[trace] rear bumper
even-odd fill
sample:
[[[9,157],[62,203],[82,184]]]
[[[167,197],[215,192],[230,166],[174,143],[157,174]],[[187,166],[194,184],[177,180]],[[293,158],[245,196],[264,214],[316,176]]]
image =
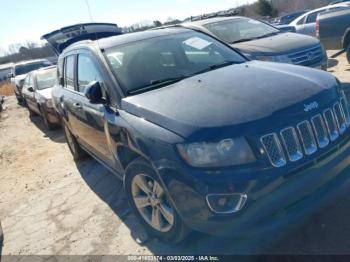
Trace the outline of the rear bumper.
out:
[[[45,106],[45,108],[44,108],[47,118],[47,119],[51,124],[55,124],[59,125],[60,123],[60,119],[58,115],[54,109],[55,108],[49,108]]]
[[[160,176],[164,183],[179,214],[187,225],[192,229],[213,235],[242,237],[241,236],[266,234],[286,229],[291,225],[295,224],[297,220],[306,216],[326,204],[341,187],[348,187],[350,175],[350,142],[346,141],[340,146],[333,148],[331,152],[302,167],[282,175],[273,174],[273,169],[251,175],[247,174],[247,180],[231,171],[231,179],[224,173],[216,175],[201,171],[201,174],[195,172],[185,174],[185,170],[176,165],[157,164]],[[230,214],[216,214],[210,210],[204,197],[212,193],[245,193],[248,197],[246,204],[239,212]],[[213,177],[208,179],[208,175]]]

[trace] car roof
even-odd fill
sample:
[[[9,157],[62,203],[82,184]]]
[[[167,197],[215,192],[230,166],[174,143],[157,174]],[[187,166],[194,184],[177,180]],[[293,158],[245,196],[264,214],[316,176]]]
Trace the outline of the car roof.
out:
[[[33,60],[29,60],[16,63],[15,66],[22,65],[30,64],[40,62],[49,62],[48,60],[44,59],[35,59]]]
[[[7,63],[5,64],[1,64],[0,66],[0,70],[13,68],[14,67],[14,63]]]
[[[166,36],[179,33],[183,33],[192,31],[193,30],[173,26],[175,27],[169,27],[161,29],[157,29],[153,30],[138,32],[126,34],[104,38],[97,40],[90,40],[77,42],[69,46],[64,52],[68,52],[75,49],[79,46],[86,44],[86,45],[97,44],[100,49],[104,49],[133,42],[141,41],[147,39],[163,36]]]

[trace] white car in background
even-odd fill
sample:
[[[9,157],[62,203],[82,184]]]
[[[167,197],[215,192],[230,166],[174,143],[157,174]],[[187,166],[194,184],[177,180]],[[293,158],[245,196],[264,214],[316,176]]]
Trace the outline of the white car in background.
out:
[[[14,87],[16,97],[19,103],[23,102],[22,92],[22,88],[24,83],[24,80],[29,72],[45,67],[52,65],[52,63],[45,59],[38,59],[36,60],[31,60],[18,63],[15,64],[12,72],[8,74],[8,78],[11,82]]]
[[[341,3],[333,5],[326,6],[321,8],[312,10],[300,16],[291,22],[289,25],[295,27],[297,33],[303,34],[316,37],[316,24],[317,16],[321,13],[329,11],[337,11],[345,9],[350,8],[350,2],[343,2],[345,3]]]

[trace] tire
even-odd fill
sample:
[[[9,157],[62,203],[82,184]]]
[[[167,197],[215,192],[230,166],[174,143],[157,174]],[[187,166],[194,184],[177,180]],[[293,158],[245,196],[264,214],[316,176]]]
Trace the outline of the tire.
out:
[[[131,207],[142,224],[150,235],[164,241],[172,243],[178,243],[185,239],[189,232],[189,231],[177,213],[167,194],[154,169],[148,162],[141,158],[137,158],[128,165],[126,169],[124,183],[124,188]],[[139,199],[139,204],[136,204],[136,199]]]
[[[350,64],[350,43],[347,47],[346,52],[347,59],[349,64]]]
[[[23,99],[19,97],[16,95],[16,98],[19,105],[22,105],[23,103]]]
[[[81,160],[87,158],[88,155],[87,154],[81,147],[76,139],[65,124],[63,127],[67,143],[70,150],[73,156],[73,159],[76,161]]]
[[[44,111],[40,108],[41,115],[43,119],[44,123],[49,130],[54,130],[56,127],[57,126],[49,122],[47,115]]]

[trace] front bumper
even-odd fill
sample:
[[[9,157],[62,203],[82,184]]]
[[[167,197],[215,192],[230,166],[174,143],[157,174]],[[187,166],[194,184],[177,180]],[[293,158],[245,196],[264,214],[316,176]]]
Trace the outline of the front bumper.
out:
[[[350,142],[348,136],[340,143],[312,161],[296,169],[281,173],[280,169],[272,168],[265,170],[254,170],[244,173],[238,170],[234,171],[230,170],[219,171],[215,170],[206,171],[192,169],[178,163],[161,161],[154,164],[180,216],[189,227],[195,230],[214,235],[223,236],[233,236],[238,237],[250,235],[262,234],[286,228],[285,225],[291,224],[327,203],[341,187],[348,186],[350,175]],[[206,195],[213,194],[242,193],[248,196],[245,206],[238,212],[230,214],[217,214],[210,210],[206,201]]]

